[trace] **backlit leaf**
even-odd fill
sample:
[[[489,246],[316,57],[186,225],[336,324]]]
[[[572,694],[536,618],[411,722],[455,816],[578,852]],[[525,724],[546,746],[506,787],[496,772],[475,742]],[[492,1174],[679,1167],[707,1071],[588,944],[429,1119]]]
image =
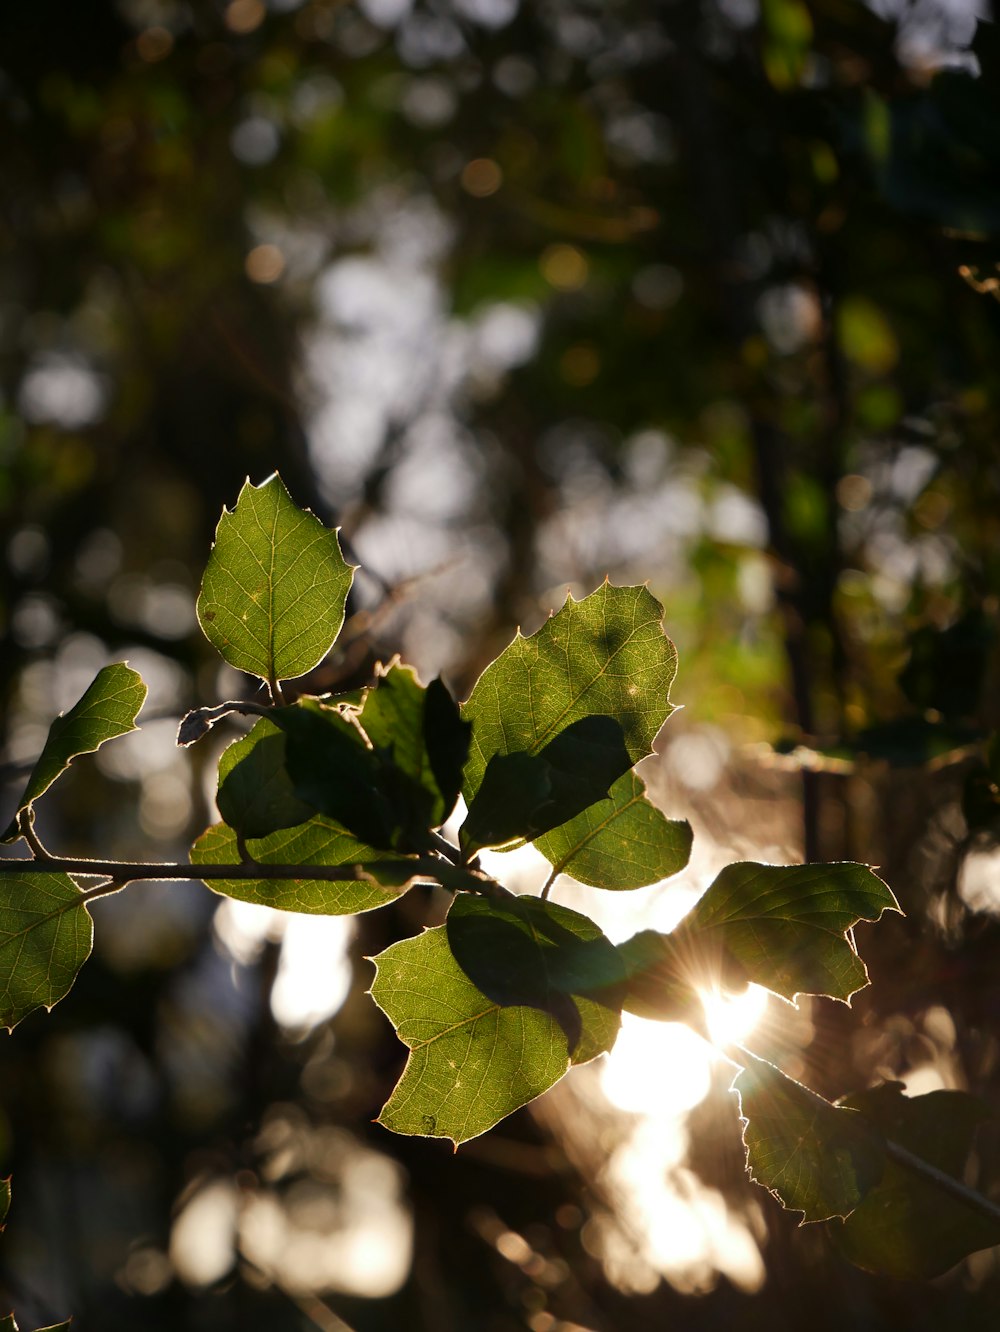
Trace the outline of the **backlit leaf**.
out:
[[[222,895],[283,910],[322,915],[354,914],[374,909],[398,898],[414,876],[413,861],[390,857],[361,843],[321,815],[300,826],[278,830],[261,839],[247,839],[247,849],[252,858],[264,864],[344,865],[372,864],[370,879],[240,879],[207,881],[208,888]],[[240,864],[240,857],[235,831],[221,823],[208,828],[193,844],[190,857],[195,864]]]
[[[731,1085],[739,1096],[748,1173],[753,1180],[773,1193],[787,1210],[802,1211],[804,1221],[820,1221],[849,1215],[880,1180],[886,1162],[880,1135],[858,1111],[835,1106],[779,1071],[776,1067],[744,1050],[739,1057],[747,1063]]]
[[[533,635],[517,638],[484,670],[463,709],[463,716],[474,725],[463,789],[470,804],[482,781],[489,759],[495,754],[538,753],[573,722],[595,714],[614,718],[620,724],[625,747],[633,764],[650,753],[655,736],[670,713],[669,690],[676,672],[677,651],[662,630],[662,607],[644,587],[613,587],[607,583],[579,602],[572,598]]]
[[[198,620],[208,639],[230,665],[271,682],[299,677],[318,665],[330,650],[342,626],[354,569],[343,559],[336,531],[328,529],[312,514],[296,507],[276,473],[258,487],[246,481],[233,511],[223,510],[205,572],[197,605]]]
[[[50,1008],[67,994],[92,948],[93,924],[78,886],[65,874],[33,873],[28,869],[22,874],[0,875],[0,1026],[12,1028],[36,1008]]]
[[[378,1121],[395,1132],[450,1138],[457,1144],[484,1132],[557,1082],[571,1065],[570,1045],[577,1063],[608,1047],[619,1024],[616,1008],[581,992],[595,978],[593,955],[585,946],[601,938],[596,926],[577,914],[539,902],[545,913],[505,906],[498,920],[500,954],[492,965],[486,953],[491,943],[488,925],[479,933],[489,903],[463,896],[453,903],[448,924],[394,945],[375,958],[377,973],[371,993],[411,1051],[403,1074]],[[505,979],[508,961],[517,972],[524,957],[533,952],[553,963],[549,986],[542,992],[536,974],[525,997]],[[448,938],[457,929],[460,952],[492,994],[485,993],[459,965]]]
[[[851,928],[861,920],[877,921],[885,910],[900,911],[890,888],[866,866],[850,863],[780,866],[739,862],[726,866],[673,934],[677,943],[691,951],[722,949],[723,979],[754,982],[792,1001],[797,993],[821,994],[845,1001],[868,983],[867,969],[855,950]]]
[[[611,787],[610,800],[590,807],[569,822],[534,840],[537,848],[550,861],[556,874],[565,874],[582,883],[606,889],[626,890],[647,886],[678,873],[688,863],[693,837],[688,821],[667,819],[646,797],[644,783],[634,772],[628,772]]]
[[[137,729],[135,719],[146,697],[146,687],[139,674],[124,663],[114,663],[101,669],[91,684],[76,704],[52,723],[43,749],[33,768],[13,822],[3,835],[6,842],[18,837],[17,818],[62,774],[76,756],[94,751],[107,741]]]
[[[838,1249],[856,1265],[900,1279],[923,1280],[942,1274],[971,1252],[1000,1244],[1000,1221],[948,1192],[942,1185],[890,1158],[881,1179],[844,1223],[832,1223],[829,1231]],[[838,1103],[855,1109],[877,1126],[884,1136],[957,1181],[963,1181],[978,1126],[992,1116],[977,1098],[958,1091],[936,1091],[912,1098],[905,1097],[901,1084],[892,1083],[848,1097]]]

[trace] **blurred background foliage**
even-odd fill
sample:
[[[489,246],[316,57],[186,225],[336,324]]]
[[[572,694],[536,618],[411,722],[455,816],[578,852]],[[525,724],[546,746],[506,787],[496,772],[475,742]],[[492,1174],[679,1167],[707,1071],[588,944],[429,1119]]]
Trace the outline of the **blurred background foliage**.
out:
[[[173,746],[178,714],[245,690],[195,632],[194,595],[221,506],[277,467],[297,501],[341,526],[360,573],[345,642],[312,683],[357,683],[394,650],[464,694],[518,624],[531,631],[570,588],[649,579],[682,655],[677,716],[646,776],[669,813],[692,815],[699,852],[684,880],[625,906],[562,890],[619,935],[679,912],[726,858],[855,858],[880,865],[908,914],[859,940],[876,983],[848,1012],[830,1004],[765,1010],[755,1047],[829,1096],[898,1076],[914,1091],[966,1086],[998,1105],[998,715],[1000,556],[1000,40],[975,3],[832,0],[362,0],[38,0],[0,10],[0,436],[2,741],[10,801],[55,712],[73,702],[103,662],[127,655],[152,686],[144,730],[73,769],[39,814],[58,849],[144,859],[177,858],[211,817],[213,757]],[[780,1325],[993,1328],[1000,1274],[987,1252],[925,1291],[858,1273],[746,1185],[728,1070],[693,1052],[682,1029],[628,1027],[617,1053],[452,1158],[438,1144],[395,1139],[370,1124],[401,1063],[401,1049],[366,997],[369,953],[441,914],[420,892],[359,924],[267,919],[187,885],[142,886],[100,905],[96,952],[67,1003],[3,1041],[0,1169],[14,1175],[15,1202],[0,1253],[6,1295],[26,1326],[76,1313],[78,1328],[559,1330]],[[985,1175],[1000,1184],[999,1145],[986,1138]]]

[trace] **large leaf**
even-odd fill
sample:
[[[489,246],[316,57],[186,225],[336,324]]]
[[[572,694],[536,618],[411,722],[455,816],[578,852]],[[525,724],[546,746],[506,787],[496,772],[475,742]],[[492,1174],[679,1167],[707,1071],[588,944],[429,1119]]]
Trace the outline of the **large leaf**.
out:
[[[750,1178],[773,1193],[787,1210],[802,1211],[804,1221],[819,1221],[848,1216],[878,1182],[886,1165],[881,1135],[855,1110],[834,1106],[763,1060],[743,1050],[740,1054],[746,1065],[731,1085],[738,1092]]]
[[[618,952],[626,972],[626,989],[622,1007],[641,1017],[665,1021],[685,1021],[709,1040],[705,1021],[704,1006],[692,973],[691,960],[678,951],[673,936],[645,929],[618,946]]]
[[[467,854],[482,846],[497,847],[535,837],[560,825],[598,801],[605,802],[615,781],[631,767],[632,760],[624,744],[622,728],[612,716],[592,715],[573,721],[538,752],[497,753],[491,757],[460,832],[460,841]]]
[[[260,718],[248,735],[230,745],[223,753],[219,762],[217,804],[225,822],[245,837],[258,838],[280,829],[306,823],[314,812],[313,808],[297,797],[285,765],[285,733],[267,718]]]
[[[300,826],[276,831],[261,839],[247,839],[247,849],[253,859],[263,864],[314,865],[371,865],[370,877],[355,879],[234,879],[207,881],[207,886],[221,895],[283,910],[324,915],[353,914],[375,909],[399,897],[416,872],[413,862],[400,857],[394,859],[361,843],[321,815]],[[195,841],[190,855],[194,864],[240,864],[240,855],[235,832],[224,824],[215,824]]]
[[[198,619],[206,636],[230,665],[273,683],[301,676],[319,664],[333,645],[342,626],[354,569],[343,559],[336,532],[294,504],[276,473],[258,487],[245,483],[233,512],[224,509],[205,571],[197,604]]]
[[[504,949],[517,933],[511,952],[503,952],[492,969],[480,946],[483,905],[464,895],[453,904],[449,925],[426,931],[422,936],[397,943],[374,959],[378,970],[371,993],[410,1050],[405,1071],[381,1113],[379,1123],[400,1133],[449,1138],[457,1144],[484,1132],[557,1082],[571,1065],[570,1043],[574,1038],[576,1061],[591,1057],[611,1041],[619,1019],[615,1009],[579,992],[586,978],[574,975],[574,950],[600,936],[596,926],[576,914],[548,906],[544,923],[539,915],[536,941],[524,936],[527,916],[505,909],[498,923]],[[548,992],[540,992],[538,976],[530,982],[532,1003],[505,1001],[511,993],[504,980],[504,958],[512,955],[516,966],[531,951],[556,964]],[[458,963],[448,939],[461,918],[469,928],[458,930],[459,946],[468,965],[495,994],[486,994]],[[561,1003],[577,1008],[579,1034],[569,1037],[566,1030],[567,1012]],[[593,964],[588,953],[585,971],[592,974]],[[556,956],[565,948],[564,964]]]
[[[923,1280],[939,1275],[973,1251],[1000,1244],[1000,1220],[951,1192],[934,1179],[894,1159],[888,1160],[882,1178],[844,1222],[831,1224],[830,1233],[841,1252],[859,1266],[897,1278]],[[893,1142],[956,1181],[963,1181],[978,1126],[990,1117],[988,1109],[976,1098],[958,1091],[936,1091],[910,1099],[903,1094],[901,1083],[891,1083],[844,1099],[838,1104],[856,1109]]]
[[[861,920],[877,921],[885,910],[900,911],[892,890],[867,867],[852,863],[781,866],[739,862],[725,867],[674,933],[676,943],[688,953],[717,949],[722,951],[723,978],[754,982],[792,1001],[798,993],[826,995],[846,1002],[868,983],[867,969],[855,950],[851,928]]]
[[[646,798],[644,782],[634,773],[629,771],[611,787],[610,800],[586,809],[575,818],[534,841],[536,846],[552,864],[554,874],[565,874],[582,883],[606,889],[625,890],[647,886],[678,873],[688,863],[693,837],[688,821],[669,820]]]
[[[470,725],[462,720],[457,706],[440,679],[424,689],[413,670],[395,661],[379,674],[375,684],[367,693],[358,721],[383,760],[383,783],[406,809],[407,820],[415,831],[439,826],[448,818],[459,794],[462,770],[468,750]]]
[[[67,994],[92,948],[93,924],[79,887],[66,875],[26,871],[22,874],[0,875],[0,1025],[10,1029],[40,1006],[49,1009]]]
[[[12,823],[5,832],[3,840],[10,841],[18,837],[18,818],[61,774],[78,755],[95,751],[105,742],[136,729],[135,719],[146,697],[146,687],[139,674],[124,663],[115,663],[102,668],[78,702],[68,711],[53,721],[41,753],[32,770]]]
[[[572,723],[594,714],[612,717],[621,725],[624,744],[633,763],[650,753],[659,728],[673,710],[668,694],[676,672],[677,651],[662,630],[662,607],[644,587],[613,587],[607,583],[579,603],[569,596],[564,606],[530,637],[518,636],[481,675],[462,711],[474,727],[463,789],[470,804],[482,781],[489,760],[494,754],[537,753]]]

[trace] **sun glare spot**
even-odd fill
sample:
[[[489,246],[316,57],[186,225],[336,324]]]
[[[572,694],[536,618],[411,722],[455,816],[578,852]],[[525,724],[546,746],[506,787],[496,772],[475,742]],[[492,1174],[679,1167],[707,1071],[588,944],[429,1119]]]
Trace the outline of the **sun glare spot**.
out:
[[[743,993],[734,995],[721,992],[716,989],[703,991],[701,995],[710,1036],[715,1045],[724,1048],[728,1045],[741,1042],[747,1038],[761,1019],[767,1006],[768,992],[757,984],[750,984]]]

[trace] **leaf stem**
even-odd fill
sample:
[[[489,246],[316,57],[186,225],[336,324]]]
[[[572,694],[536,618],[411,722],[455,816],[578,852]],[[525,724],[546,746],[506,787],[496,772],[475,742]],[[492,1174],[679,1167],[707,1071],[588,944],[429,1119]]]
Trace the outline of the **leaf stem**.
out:
[[[555,867],[553,867],[541,890],[540,894],[541,900],[547,900],[552,887],[559,875],[559,870]]]
[[[44,846],[34,828],[34,814],[32,808],[28,806],[20,812],[18,820],[18,830],[31,850],[36,860],[47,862],[53,858]]]

